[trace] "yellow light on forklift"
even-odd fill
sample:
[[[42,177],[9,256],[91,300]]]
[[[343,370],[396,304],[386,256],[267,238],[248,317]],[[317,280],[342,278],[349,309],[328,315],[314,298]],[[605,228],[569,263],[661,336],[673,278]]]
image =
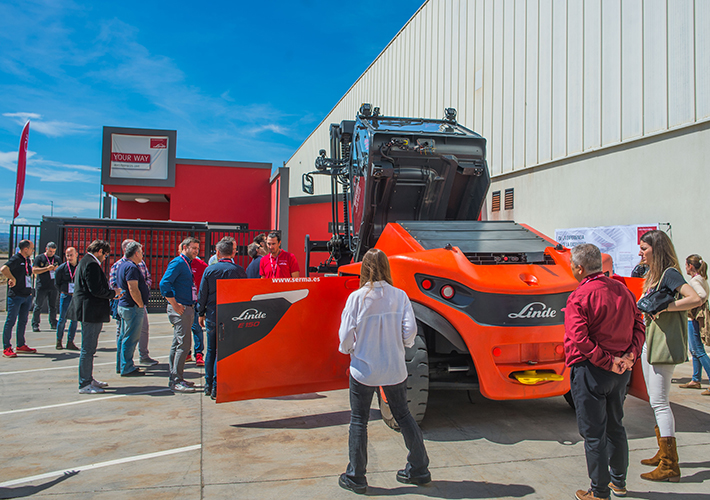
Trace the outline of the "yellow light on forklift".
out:
[[[534,385],[541,382],[552,381],[560,381],[565,380],[563,376],[550,371],[525,370],[525,371],[514,372],[511,374],[519,383],[526,385]]]

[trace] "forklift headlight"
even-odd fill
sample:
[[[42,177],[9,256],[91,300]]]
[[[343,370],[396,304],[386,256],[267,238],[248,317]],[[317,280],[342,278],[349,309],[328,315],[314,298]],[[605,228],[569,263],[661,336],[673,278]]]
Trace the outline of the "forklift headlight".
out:
[[[454,288],[450,285],[446,285],[441,288],[440,293],[443,298],[449,300],[453,298],[455,293],[455,292]]]

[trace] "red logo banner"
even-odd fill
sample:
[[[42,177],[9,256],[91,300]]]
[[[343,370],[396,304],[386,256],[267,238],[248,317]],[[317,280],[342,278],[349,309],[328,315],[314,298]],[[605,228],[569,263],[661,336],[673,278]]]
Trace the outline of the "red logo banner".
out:
[[[13,219],[19,216],[19,209],[24,193],[24,189],[26,169],[26,163],[29,134],[29,127],[30,123],[28,119],[22,131],[18,157],[17,172],[15,196],[14,212]]]
[[[153,149],[167,149],[167,138],[151,138],[150,141],[150,148]]]
[[[114,162],[139,163],[150,163],[151,159],[151,154],[123,153],[111,152],[111,161]]]

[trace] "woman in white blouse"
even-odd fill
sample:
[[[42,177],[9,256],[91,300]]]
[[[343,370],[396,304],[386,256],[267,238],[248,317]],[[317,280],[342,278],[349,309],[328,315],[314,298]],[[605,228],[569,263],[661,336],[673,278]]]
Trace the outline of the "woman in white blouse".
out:
[[[411,304],[405,292],[392,286],[392,280],[387,256],[379,249],[371,249],[365,255],[362,262],[360,280],[360,289],[350,295],[343,311],[339,333],[340,342],[339,351],[351,355],[350,374],[350,394],[351,416],[349,432],[349,463],[345,472],[339,477],[339,484],[342,488],[358,493],[365,493],[367,488],[366,472],[367,460],[367,428],[371,404],[374,392],[381,387],[394,417],[399,426],[409,452],[405,469],[397,471],[396,478],[399,482],[419,485],[431,482],[431,475],[428,469],[429,461],[423,440],[422,432],[409,411],[407,403],[407,369],[405,361],[405,348],[414,345],[417,333],[416,322]]]
[[[710,359],[705,350],[700,334],[700,325],[697,318],[702,314],[704,308],[708,307],[707,303],[709,290],[707,279],[707,263],[698,254],[692,254],[686,258],[686,273],[691,277],[689,283],[703,301],[702,305],[692,310],[688,311],[689,321],[689,349],[693,359],[693,373],[691,381],[685,384],[680,385],[681,388],[688,388],[701,389],[701,379],[703,367],[710,378]],[[710,390],[707,389],[700,394],[705,395],[710,395]]]

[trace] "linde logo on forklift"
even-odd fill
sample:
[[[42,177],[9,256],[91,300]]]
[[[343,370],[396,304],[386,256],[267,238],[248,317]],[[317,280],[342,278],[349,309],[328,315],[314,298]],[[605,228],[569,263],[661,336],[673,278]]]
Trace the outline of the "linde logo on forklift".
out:
[[[517,313],[511,313],[507,316],[512,319],[521,318],[554,318],[557,314],[557,310],[549,307],[544,302],[533,302],[526,305]]]
[[[256,309],[248,309],[244,311],[238,316],[232,317],[232,321],[238,322],[239,321],[254,320],[258,320],[263,319],[267,317],[266,313],[260,311]]]

